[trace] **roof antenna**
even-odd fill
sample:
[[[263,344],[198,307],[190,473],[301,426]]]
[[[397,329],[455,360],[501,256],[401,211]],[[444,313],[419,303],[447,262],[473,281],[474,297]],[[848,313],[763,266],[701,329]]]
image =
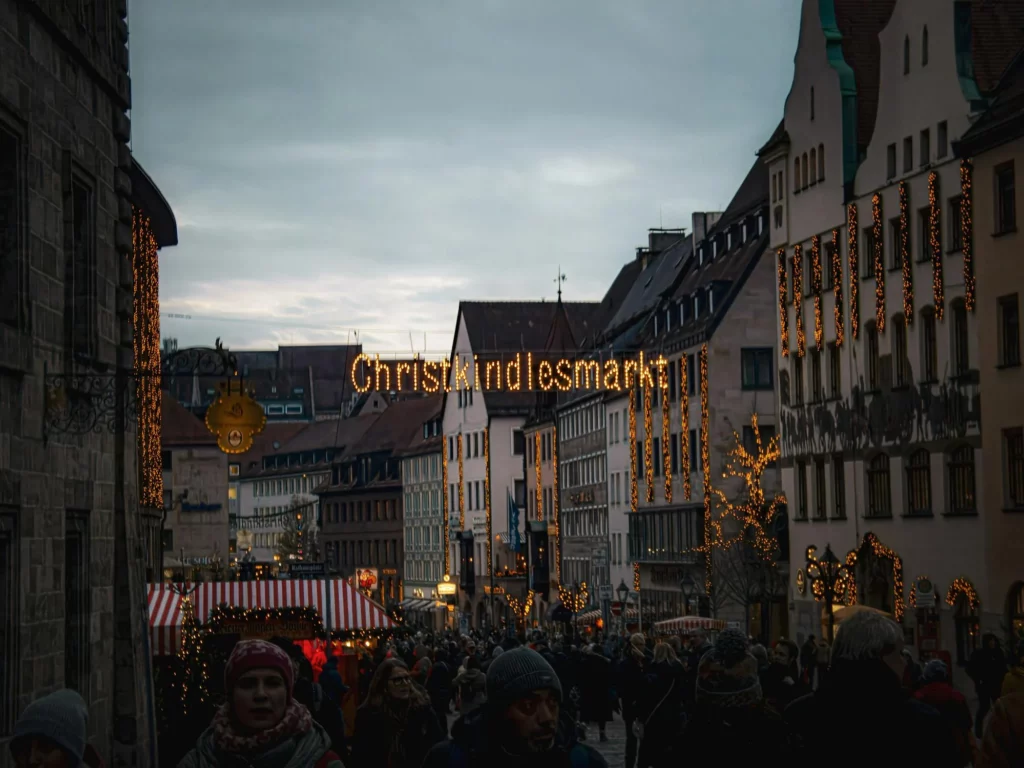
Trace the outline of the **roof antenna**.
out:
[[[557,293],[558,301],[561,302],[562,296],[562,283],[567,279],[565,274],[561,270],[560,265],[558,273],[555,281],[558,287]]]

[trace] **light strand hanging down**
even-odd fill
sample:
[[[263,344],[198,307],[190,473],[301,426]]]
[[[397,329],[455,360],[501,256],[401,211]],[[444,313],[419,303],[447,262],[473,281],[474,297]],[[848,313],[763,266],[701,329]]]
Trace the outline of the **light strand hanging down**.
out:
[[[928,181],[929,215],[929,226],[928,237],[932,268],[932,279],[933,297],[935,318],[940,321],[944,318],[944,283],[942,251],[941,222],[941,206],[939,202],[939,178],[937,173],[933,171],[929,174]]]
[[[137,209],[133,209],[133,344],[138,426],[138,469],[140,481],[139,500],[141,505],[153,509],[163,509],[163,471],[161,447],[162,403],[161,380],[161,351],[159,301],[159,268],[158,245],[152,231],[149,218]]]
[[[902,267],[903,309],[906,325],[912,325],[914,317],[913,277],[912,260],[909,251],[909,230],[910,222],[908,212],[909,202],[907,182],[901,181],[898,187],[900,214],[900,234],[898,246],[900,262]]]
[[[637,390],[635,376],[631,383],[629,392],[628,425],[630,444],[630,512],[635,513],[638,509],[638,482],[637,478],[638,456],[636,414],[636,404]]]
[[[557,417],[552,428],[552,458],[553,480],[553,493],[552,514],[555,538],[554,543],[554,563],[555,579],[557,583],[561,583],[561,548],[560,525],[559,482],[559,467],[557,445],[558,447]]]
[[[832,249],[831,256],[832,263],[831,265],[833,281],[834,313],[836,340],[836,346],[841,347],[843,343],[845,330],[844,317],[843,272],[843,263],[839,241],[839,228],[834,228],[831,234]]]
[[[443,439],[442,452],[442,516],[443,528],[442,532],[444,545],[444,575],[450,576],[450,508],[449,497],[450,493],[448,463],[448,454],[451,437],[446,435]]]
[[[654,503],[654,471],[653,448],[653,388],[644,382],[643,385],[645,438],[644,443],[645,495],[647,503]]]
[[[680,469],[682,477],[684,501],[691,501],[692,492],[691,475],[691,462],[689,436],[689,385],[686,362],[689,356],[683,355],[680,360],[680,422],[681,426],[680,437],[680,451],[681,461]]]
[[[884,258],[884,237],[882,199],[880,194],[875,193],[872,198],[872,253],[874,269],[876,302],[876,329],[879,334],[884,333],[886,320],[885,271]]]
[[[486,575],[490,577],[493,573],[493,564],[492,547],[493,543],[492,522],[491,487],[491,466],[489,444],[489,427],[483,429],[483,443],[485,466],[484,491],[486,536],[487,542],[486,546],[487,568]]]
[[[635,561],[633,563],[633,575],[634,591],[640,593],[641,582],[640,567],[639,562]]]
[[[905,608],[903,567],[901,557],[891,549],[880,542],[874,533],[869,532],[864,535],[863,546],[870,547],[872,555],[876,558],[889,560],[892,565],[893,593],[893,618],[899,623],[902,619]],[[857,551],[851,551],[847,556],[847,565],[850,570],[851,578],[854,573],[858,558]],[[856,585],[852,584],[852,594],[856,596]]]
[[[701,434],[700,438],[701,462],[703,472],[704,528],[705,545],[712,541],[711,508],[711,502],[712,496],[709,448],[708,361],[708,347],[706,343],[701,347],[700,355]],[[705,554],[705,593],[708,598],[712,598],[713,579],[712,575],[713,565],[713,548],[708,545]]]
[[[973,264],[973,208],[972,204],[973,192],[973,164],[971,159],[963,159],[961,163],[960,173],[961,179],[961,199],[960,204],[964,286],[965,294],[965,309],[969,312],[973,312],[975,304],[975,280]]]
[[[806,350],[806,342],[803,317],[803,255],[801,246],[797,244],[794,248],[793,262],[793,304],[795,315],[795,322],[797,353],[798,357],[804,357]]]
[[[459,511],[459,527],[460,531],[465,531],[465,505],[464,482],[464,469],[463,450],[464,446],[462,433],[460,432],[457,437],[458,465],[458,478],[459,484],[458,489]]]
[[[812,237],[811,254],[811,285],[813,296],[815,323],[814,333],[816,350],[821,351],[824,345],[822,309],[822,272],[820,240],[820,236],[816,235]]]
[[[778,293],[781,351],[782,357],[789,357],[789,333],[788,298],[788,282],[786,256],[785,248],[781,247],[776,251],[777,259]]]
[[[662,411],[661,439],[662,457],[664,477],[664,498],[667,503],[671,503],[673,498],[671,452],[673,437],[671,431],[671,404],[668,377],[668,366],[659,369],[659,380]]]
[[[858,211],[856,203],[850,203],[847,207],[847,228],[848,250],[847,256],[850,284],[850,327],[852,338],[857,341],[859,334],[860,306],[858,288],[859,271],[858,238]]]
[[[537,520],[543,520],[542,466],[541,459],[542,438],[540,430],[535,433],[534,448],[535,478],[535,512]]]

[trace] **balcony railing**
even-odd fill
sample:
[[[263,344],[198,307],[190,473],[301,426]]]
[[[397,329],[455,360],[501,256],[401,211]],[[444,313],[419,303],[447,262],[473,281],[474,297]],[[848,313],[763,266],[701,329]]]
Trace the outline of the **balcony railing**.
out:
[[[652,563],[681,563],[698,562],[700,556],[694,551],[704,543],[703,521],[703,508],[646,509],[629,515],[629,554],[632,561]]]

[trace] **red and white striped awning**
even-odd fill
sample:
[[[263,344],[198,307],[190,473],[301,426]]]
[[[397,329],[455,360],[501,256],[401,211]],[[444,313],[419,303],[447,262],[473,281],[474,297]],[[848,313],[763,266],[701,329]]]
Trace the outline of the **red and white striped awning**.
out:
[[[597,620],[602,617],[602,609],[593,609],[588,611],[578,614],[576,619],[578,624],[591,625],[596,624]],[[635,622],[639,616],[639,610],[635,607],[626,607],[626,618],[627,622]],[[610,614],[611,621],[615,621],[618,618],[614,614]]]
[[[207,622],[213,608],[222,604],[232,607],[249,609],[260,608],[272,609],[296,607],[311,607],[319,611],[326,624],[325,610],[329,585],[335,583],[327,580],[312,580],[290,579],[286,580],[266,580],[235,582],[211,582],[200,584],[194,597],[197,609],[197,619],[202,623]]]
[[[668,634],[677,633],[685,634],[700,629],[708,631],[720,631],[726,628],[728,624],[724,620],[698,616],[683,616],[655,623],[654,628],[656,632]]]
[[[148,588],[148,598],[151,653],[155,656],[172,655],[177,652],[180,641],[182,616],[180,610],[180,596],[166,584],[150,584]]]
[[[368,598],[345,580],[339,579],[330,581],[331,591],[329,609],[324,615],[328,630],[332,632],[385,629],[393,628],[397,625],[379,604]]]

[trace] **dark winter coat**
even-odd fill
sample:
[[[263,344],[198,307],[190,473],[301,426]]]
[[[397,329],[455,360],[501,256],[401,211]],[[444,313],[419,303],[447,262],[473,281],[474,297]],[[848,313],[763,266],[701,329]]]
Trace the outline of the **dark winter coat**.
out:
[[[671,753],[663,764],[675,766],[682,765],[763,766],[767,768],[781,768],[800,764],[793,762],[788,731],[782,717],[771,708],[763,704],[757,707],[711,709],[698,705],[680,738],[674,743],[679,757]],[[831,766],[831,754],[823,760]]]
[[[361,706],[357,712],[352,741],[352,768],[419,768],[425,756],[433,746],[443,740],[443,734],[433,709],[429,704],[412,705],[405,719],[403,743],[405,757],[401,764],[393,764],[389,762],[390,746],[397,724],[391,714],[385,710]]]
[[[680,661],[663,661],[650,664],[646,679],[646,684],[639,700],[635,716],[643,725],[643,737],[640,741],[638,755],[638,768],[660,767],[673,764],[672,756],[676,750],[676,745],[685,723],[684,704],[686,696],[687,673]]]
[[[612,719],[612,666],[610,660],[596,652],[582,655],[580,666],[580,721],[586,723],[597,723],[603,725]]]
[[[990,640],[996,637],[991,634],[985,634],[982,640],[982,646],[971,655],[968,666],[968,673],[974,682],[979,693],[995,698],[1000,695],[1002,682],[1008,668],[1006,657],[999,646],[993,649],[988,647]]]
[[[621,701],[623,716],[627,723],[634,717],[637,710],[638,704],[646,684],[646,679],[643,663],[628,648],[625,655],[618,663],[616,673],[616,691]]]

